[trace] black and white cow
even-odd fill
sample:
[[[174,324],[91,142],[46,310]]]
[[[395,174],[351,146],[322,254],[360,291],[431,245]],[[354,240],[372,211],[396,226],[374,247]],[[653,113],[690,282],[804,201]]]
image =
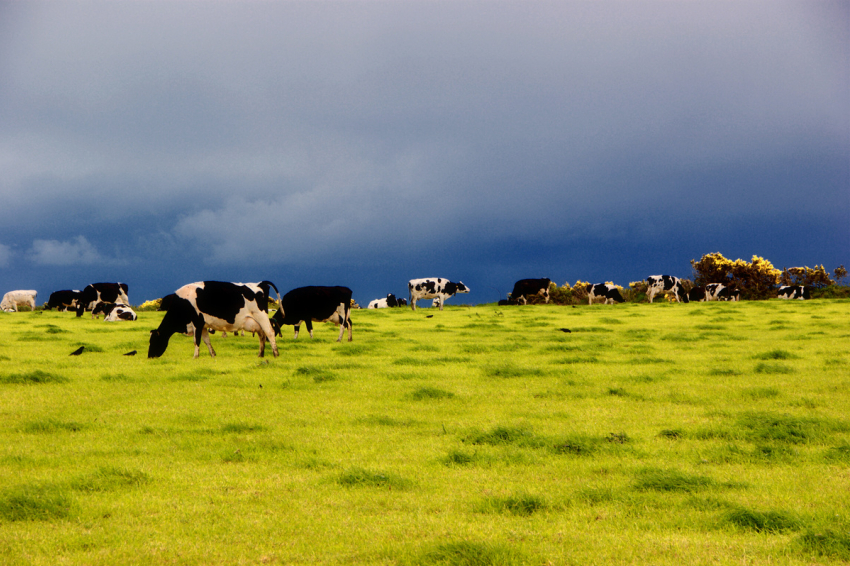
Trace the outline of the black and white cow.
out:
[[[129,321],[135,321],[137,316],[130,306],[122,303],[100,303],[94,310],[104,314],[104,322]]]
[[[81,297],[81,292],[78,290],[62,290],[51,293],[48,301],[44,307],[46,311],[54,308],[61,312],[71,310],[76,311]]]
[[[352,324],[350,316],[352,292],[348,287],[340,286],[308,286],[290,290],[281,298],[281,307],[272,317],[272,323],[276,325],[276,331],[284,325],[294,325],[294,336],[297,340],[301,323],[305,324],[311,338],[313,338],[313,321],[326,322],[332,322],[340,326],[340,330],[337,342],[341,341],[346,328],[348,329],[348,342],[352,341]]]
[[[454,283],[446,279],[438,278],[423,278],[410,280],[408,285],[409,289],[410,305],[412,310],[416,311],[416,302],[420,299],[439,299],[439,309],[443,310],[444,301],[458,293],[469,293],[470,289],[461,282]]]
[[[736,302],[740,300],[740,296],[741,294],[740,290],[736,289],[729,289],[728,295],[728,299],[727,300]]]
[[[588,301],[591,306],[595,298],[604,298],[604,304],[612,304],[625,302],[619,290],[615,285],[603,284],[591,284],[588,289]]]
[[[129,304],[128,294],[128,285],[124,283],[94,283],[86,286],[81,293],[77,307],[77,317],[81,317],[86,310],[92,310],[100,303],[118,303]]]
[[[655,295],[662,292],[673,291],[677,302],[689,303],[688,296],[678,277],[666,275],[654,275],[647,278],[648,287],[647,295],[651,304]]]
[[[734,300],[732,293],[733,289],[726,285],[719,283],[710,283],[705,285],[706,295],[708,301],[725,301]]]
[[[194,357],[198,359],[201,340],[206,344],[211,356],[215,357],[215,352],[210,342],[209,331],[228,331],[235,332],[242,329],[259,332],[259,357],[263,357],[266,339],[270,342],[275,358],[279,355],[274,332],[268,316],[268,303],[270,288],[278,289],[268,280],[255,284],[241,284],[213,281],[205,281],[185,285],[172,294],[163,298],[160,309],[167,311],[159,327],[151,331],[148,358],[159,358],[167,348],[170,337],[176,333],[193,334],[195,344]]]
[[[11,312],[18,312],[18,306],[29,306],[34,311],[36,307],[37,291],[33,290],[15,290],[5,293],[0,303],[0,310]]]
[[[528,297],[534,296],[538,296],[542,297],[547,305],[550,299],[549,289],[551,282],[549,278],[542,278],[538,279],[524,279],[516,281],[509,298],[516,303],[526,305]]]
[[[395,307],[399,306],[398,301],[395,296],[390,292],[385,298],[372,300],[368,305],[367,308],[373,309],[382,308]]]
[[[781,286],[778,291],[778,298],[782,299],[803,300],[807,300],[811,298],[809,289],[805,286],[793,285],[795,286]]]
[[[704,302],[708,300],[707,296],[706,287],[702,286],[694,286],[688,293],[689,302]]]

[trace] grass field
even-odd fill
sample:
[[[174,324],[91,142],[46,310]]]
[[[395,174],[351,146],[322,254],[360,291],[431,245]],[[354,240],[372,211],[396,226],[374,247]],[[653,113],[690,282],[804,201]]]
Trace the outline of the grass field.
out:
[[[110,323],[53,311],[0,314],[0,564],[397,564],[402,565],[475,564],[847,564],[850,552],[850,300],[768,301],[761,302],[595,306],[446,307],[446,311],[395,309],[353,311],[354,343],[337,343],[333,325],[318,325],[312,342],[305,333],[295,342],[289,326],[279,342],[281,357],[258,360],[256,338],[212,336],[218,357],[193,359],[191,339],[176,334],[162,359],[146,359],[148,331],[157,326],[163,313],[142,312],[136,322]]]

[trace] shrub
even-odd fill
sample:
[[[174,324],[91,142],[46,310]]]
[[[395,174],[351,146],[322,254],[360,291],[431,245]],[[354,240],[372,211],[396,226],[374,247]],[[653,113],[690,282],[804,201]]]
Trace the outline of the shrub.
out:
[[[821,288],[836,284],[829,276],[822,265],[818,266],[816,264],[814,268],[807,267],[809,266],[785,268],[782,273],[780,279],[780,283],[784,285],[801,285],[816,288]]]
[[[691,260],[694,273],[694,285],[704,285],[710,283],[720,283],[739,289],[744,299],[765,299],[773,296],[775,286],[779,283],[781,272],[772,265],[770,261],[755,255],[750,262],[739,259],[733,261],[726,258],[719,252],[704,254],[699,261]]]

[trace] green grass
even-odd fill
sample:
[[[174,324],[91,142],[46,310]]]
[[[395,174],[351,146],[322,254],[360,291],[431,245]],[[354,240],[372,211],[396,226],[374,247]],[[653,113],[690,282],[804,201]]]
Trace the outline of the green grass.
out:
[[[140,312],[138,322],[109,325],[64,313],[0,313],[0,530],[0,565],[275,564],[489,565],[532,564],[846,564],[850,559],[850,340],[848,299],[798,302],[533,306],[508,308],[447,306],[444,311],[399,309],[354,311],[355,342],[336,343],[336,326],[317,324],[312,341],[304,332],[296,342],[289,331],[279,341],[280,357],[258,359],[256,338],[212,335],[218,356],[193,359],[192,339],[175,335],[162,359],[146,359],[149,331],[160,323],[162,312]],[[82,345],[82,356],[68,355]]]

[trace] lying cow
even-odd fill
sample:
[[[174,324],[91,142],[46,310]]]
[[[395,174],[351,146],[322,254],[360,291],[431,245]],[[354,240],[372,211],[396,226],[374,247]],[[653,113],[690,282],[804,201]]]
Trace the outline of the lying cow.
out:
[[[308,286],[291,290],[284,295],[281,300],[281,307],[272,317],[272,323],[276,325],[276,332],[284,325],[294,325],[294,336],[296,340],[300,330],[300,325],[304,323],[312,339],[313,337],[312,321],[325,322],[332,322],[338,325],[340,329],[337,342],[341,341],[346,328],[348,329],[348,342],[352,341],[352,323],[350,317],[352,291],[348,287],[340,286]]]
[[[268,316],[268,301],[270,288],[278,289],[268,280],[255,284],[241,284],[213,281],[205,281],[185,285],[172,294],[163,298],[160,309],[167,311],[159,327],[151,331],[148,358],[159,358],[167,348],[170,337],[175,333],[193,334],[195,344],[194,357],[198,359],[201,340],[206,344],[211,356],[215,358],[215,352],[210,342],[209,331],[214,330],[235,332],[243,329],[259,333],[259,357],[264,357],[265,341],[270,341],[275,358],[279,355],[274,332]]]
[[[395,307],[399,306],[398,301],[395,296],[391,293],[389,293],[386,298],[373,300],[368,304],[367,308],[372,309],[382,308]]]
[[[593,284],[588,287],[588,304],[591,305],[596,298],[604,298],[604,304],[612,304],[625,302],[619,290],[615,285],[603,284]]]
[[[77,317],[81,317],[86,310],[94,311],[98,304],[103,303],[115,303],[130,304],[128,296],[128,285],[124,283],[94,283],[86,286],[81,293],[77,307]],[[95,318],[94,313],[91,318]]]
[[[539,279],[523,279],[516,282],[510,295],[510,300],[518,304],[526,305],[528,297],[539,296],[543,298],[545,303],[548,303],[550,299],[549,290],[551,282],[549,278],[543,278]]]
[[[133,321],[137,320],[137,316],[130,306],[122,303],[100,303],[94,310],[104,314],[104,322],[129,321]]]
[[[442,311],[444,301],[458,293],[468,293],[471,291],[461,282],[454,283],[446,279],[438,278],[424,278],[420,279],[414,279],[409,281],[410,306],[415,312],[417,299],[439,299],[438,307]]]
[[[51,293],[48,302],[44,305],[45,310],[49,310],[55,308],[60,312],[68,311],[71,310],[76,311],[81,297],[81,291],[77,290],[62,290]]]
[[[31,310],[35,310],[36,304],[37,292],[34,290],[16,290],[5,293],[0,303],[0,310],[11,312],[18,312],[18,306],[30,306]]]
[[[647,277],[648,288],[647,295],[651,304],[655,295],[662,292],[673,291],[677,302],[689,303],[688,296],[678,277],[666,275],[656,275]]]
[[[794,285],[796,286],[781,286],[778,291],[778,299],[807,300],[811,298],[809,288],[805,286]]]

